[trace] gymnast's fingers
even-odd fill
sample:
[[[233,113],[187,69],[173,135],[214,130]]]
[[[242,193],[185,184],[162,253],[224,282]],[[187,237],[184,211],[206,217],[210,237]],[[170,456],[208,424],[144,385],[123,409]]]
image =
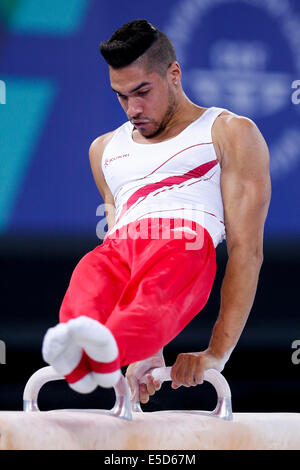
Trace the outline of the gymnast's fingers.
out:
[[[177,389],[181,385],[186,387],[195,386],[203,382],[203,365],[200,356],[196,353],[183,353],[179,354],[171,370],[172,385],[171,385],[173,389]]]
[[[147,385],[143,383],[139,385],[139,401],[144,404],[148,402],[149,400],[149,394],[147,389]]]
[[[127,378],[127,379],[131,392],[131,401],[138,401],[140,392],[139,391],[139,385],[138,381],[134,375],[129,375],[128,373]]]
[[[149,396],[153,396],[157,390],[158,391],[161,388],[161,384],[159,380],[154,379],[151,374],[147,374],[146,379],[146,384],[141,384],[140,387],[140,401],[143,403],[147,403],[149,400]]]

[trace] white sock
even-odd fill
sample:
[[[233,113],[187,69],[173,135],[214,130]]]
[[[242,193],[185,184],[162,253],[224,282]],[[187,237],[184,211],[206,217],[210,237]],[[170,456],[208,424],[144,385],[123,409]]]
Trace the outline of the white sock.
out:
[[[118,356],[118,348],[115,340],[109,329],[96,320],[90,318],[85,316],[81,316],[71,320],[68,323],[68,328],[73,339],[86,353],[90,358],[98,362],[107,363],[113,362]],[[100,386],[107,388],[115,386],[119,379],[121,374],[120,368],[116,371],[107,373],[99,373],[93,372],[95,380]]]
[[[47,331],[43,341],[42,350],[42,354],[44,361],[52,366],[59,375],[66,376],[72,372],[80,362],[82,355],[82,350],[78,344],[76,344],[70,334],[68,326],[66,323],[61,323],[51,328]],[[92,371],[75,383],[68,385],[73,389],[81,393],[89,393],[95,389],[98,385],[94,378]]]

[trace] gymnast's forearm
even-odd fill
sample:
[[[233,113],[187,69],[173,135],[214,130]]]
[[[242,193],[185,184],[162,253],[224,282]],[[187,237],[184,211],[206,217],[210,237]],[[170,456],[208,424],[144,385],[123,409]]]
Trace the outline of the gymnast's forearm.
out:
[[[253,304],[257,288],[259,274],[262,262],[262,257],[257,254],[257,252],[251,253],[242,252],[238,248],[230,254],[227,264],[221,290],[221,303],[218,317],[213,329],[208,348],[212,354],[226,363],[229,358],[241,335],[246,323]]]

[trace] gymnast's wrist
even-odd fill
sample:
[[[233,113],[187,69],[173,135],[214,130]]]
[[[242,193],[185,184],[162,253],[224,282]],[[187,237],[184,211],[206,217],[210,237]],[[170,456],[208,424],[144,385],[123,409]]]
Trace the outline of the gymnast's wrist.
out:
[[[233,347],[226,351],[222,352],[219,350],[214,349],[210,344],[205,352],[214,358],[215,358],[218,363],[221,370],[223,370],[223,369],[228,361],[234,348],[235,347]]]

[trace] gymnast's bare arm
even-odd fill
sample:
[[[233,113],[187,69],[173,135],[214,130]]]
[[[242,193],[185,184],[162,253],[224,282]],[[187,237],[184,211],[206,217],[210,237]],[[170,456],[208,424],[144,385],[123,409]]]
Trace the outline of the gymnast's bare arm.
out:
[[[114,130],[97,138],[93,141],[90,147],[89,152],[89,157],[92,173],[97,187],[103,199],[105,206],[105,212],[106,218],[108,225],[108,229],[111,229],[115,222],[115,207],[114,198],[107,184],[103,174],[101,166],[102,156],[105,148],[108,143],[114,134]]]
[[[171,371],[172,387],[176,388],[181,385],[190,386],[202,383],[204,370],[212,368],[222,371],[241,335],[251,310],[256,292],[259,274],[263,259],[263,237],[265,220],[267,215],[271,194],[271,187],[269,171],[269,152],[264,139],[257,127],[251,120],[225,112],[216,120],[213,129],[213,139],[221,167],[221,186],[224,209],[228,259],[221,290],[221,302],[219,314],[213,329],[208,348],[202,352],[179,354]]]

